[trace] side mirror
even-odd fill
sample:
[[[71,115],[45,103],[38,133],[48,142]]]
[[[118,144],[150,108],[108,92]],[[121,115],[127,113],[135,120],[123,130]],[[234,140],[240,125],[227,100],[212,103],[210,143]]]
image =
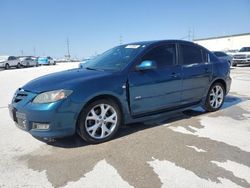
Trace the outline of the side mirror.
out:
[[[139,65],[136,66],[136,70],[138,71],[151,70],[158,68],[157,67],[156,62],[151,60],[144,60],[146,61],[142,61]]]

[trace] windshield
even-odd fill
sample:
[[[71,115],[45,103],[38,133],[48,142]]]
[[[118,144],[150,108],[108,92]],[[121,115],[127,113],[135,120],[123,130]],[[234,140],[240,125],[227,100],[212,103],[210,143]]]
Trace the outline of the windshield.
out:
[[[134,45],[124,45],[113,48],[96,57],[95,58],[88,61],[84,64],[83,68],[93,69],[100,70],[104,70],[119,71],[124,69],[132,59],[136,57],[146,46],[147,45],[136,45],[132,44]]]
[[[241,48],[240,52],[250,52],[250,47],[244,47],[242,48]]]

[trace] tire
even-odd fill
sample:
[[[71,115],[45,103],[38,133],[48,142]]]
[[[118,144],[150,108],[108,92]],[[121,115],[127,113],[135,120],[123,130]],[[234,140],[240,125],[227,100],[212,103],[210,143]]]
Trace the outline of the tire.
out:
[[[5,68],[6,70],[10,69],[10,67],[8,63],[5,64]]]
[[[210,88],[206,98],[205,105],[203,107],[206,111],[211,112],[212,112],[216,111],[220,109],[224,102],[225,96],[225,89],[223,85],[219,82],[215,82]]]
[[[233,63],[232,66],[235,67],[238,65],[235,63]]]
[[[122,114],[120,109],[116,102],[112,100],[108,99],[100,99],[102,100],[97,100],[92,103],[91,103],[85,107],[79,115],[77,129],[78,127],[78,133],[82,139],[83,139],[87,142],[92,144],[96,144],[108,141],[109,140],[114,137],[120,127],[122,123]]]
[[[16,68],[20,69],[18,68],[21,68],[21,64],[19,62],[16,67]]]

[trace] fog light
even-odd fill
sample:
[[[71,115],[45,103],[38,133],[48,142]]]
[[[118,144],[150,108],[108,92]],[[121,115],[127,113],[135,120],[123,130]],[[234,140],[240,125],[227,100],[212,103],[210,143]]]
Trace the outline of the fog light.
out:
[[[37,129],[44,130],[49,129],[50,125],[46,123],[37,123],[33,122],[32,127],[32,129]]]

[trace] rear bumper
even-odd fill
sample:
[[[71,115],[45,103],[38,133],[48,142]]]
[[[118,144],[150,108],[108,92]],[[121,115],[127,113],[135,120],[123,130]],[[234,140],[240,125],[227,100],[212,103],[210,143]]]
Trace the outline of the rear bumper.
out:
[[[232,80],[230,76],[226,78],[228,79],[224,80],[226,81],[226,94],[228,94],[230,90],[231,86],[231,84]]]

